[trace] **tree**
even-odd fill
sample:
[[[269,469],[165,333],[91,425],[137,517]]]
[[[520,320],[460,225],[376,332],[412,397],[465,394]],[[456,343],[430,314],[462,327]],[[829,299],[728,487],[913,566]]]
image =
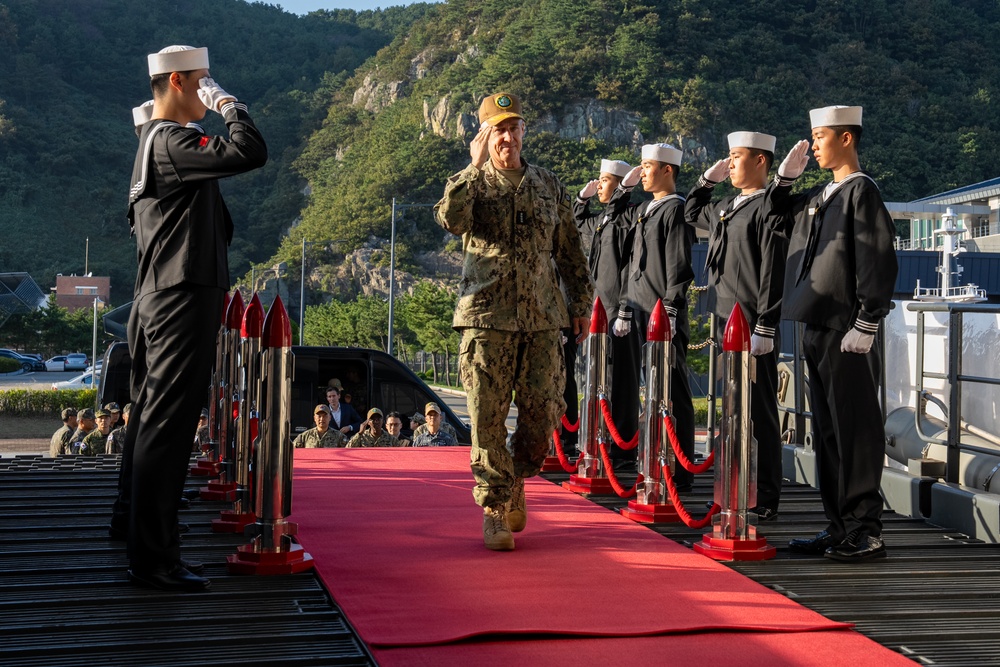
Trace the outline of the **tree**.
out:
[[[440,287],[429,281],[423,281],[415,284],[412,295],[403,302],[402,315],[407,327],[412,331],[421,348],[432,355],[434,380],[438,382],[437,354],[444,354],[445,383],[451,385],[450,360],[452,352],[457,354],[460,337],[451,325],[457,301],[457,295],[446,288]]]

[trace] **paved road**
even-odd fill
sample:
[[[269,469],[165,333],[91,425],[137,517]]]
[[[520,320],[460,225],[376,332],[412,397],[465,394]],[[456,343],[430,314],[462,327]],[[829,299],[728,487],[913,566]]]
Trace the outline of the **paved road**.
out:
[[[49,389],[53,382],[68,380],[81,374],[81,371],[47,372],[39,371],[23,374],[0,375],[0,389]]]

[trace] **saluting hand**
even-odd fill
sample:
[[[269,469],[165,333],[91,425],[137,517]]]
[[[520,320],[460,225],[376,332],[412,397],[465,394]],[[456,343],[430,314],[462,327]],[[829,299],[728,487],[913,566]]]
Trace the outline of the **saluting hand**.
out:
[[[778,174],[781,178],[796,179],[804,172],[809,160],[808,150],[810,145],[808,140],[801,140],[791,149],[779,167]]]
[[[213,111],[219,112],[224,103],[231,101],[237,101],[235,96],[229,94],[225,91],[210,77],[204,77],[199,80],[199,87],[197,93],[200,100],[207,108]]]
[[[597,194],[598,186],[598,180],[590,180],[579,193],[579,197],[584,200],[588,199],[592,197]]]
[[[489,158],[489,147],[488,142],[494,128],[487,123],[483,123],[478,133],[472,140],[470,146],[471,164],[480,170]]]
[[[725,180],[730,175],[730,163],[729,159],[723,159],[716,162],[714,165],[704,172],[704,176],[705,180],[714,183],[719,183]]]
[[[625,188],[633,187],[638,184],[641,178],[642,170],[642,166],[636,166],[628,172],[621,182],[621,186]]]

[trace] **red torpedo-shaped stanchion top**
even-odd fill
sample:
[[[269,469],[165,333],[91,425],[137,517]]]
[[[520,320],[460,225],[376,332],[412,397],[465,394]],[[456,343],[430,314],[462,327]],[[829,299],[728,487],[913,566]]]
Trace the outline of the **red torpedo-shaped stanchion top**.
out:
[[[231,298],[224,323],[227,329],[238,331],[240,330],[244,311],[244,303],[240,291],[236,290]]]
[[[750,329],[749,324],[739,304],[740,303],[736,303],[727,321],[723,336],[722,345],[723,352],[745,352],[750,350],[751,342]]]
[[[230,293],[227,291],[224,295],[220,324],[225,325],[227,320],[226,319],[228,313],[228,309],[230,302]]]
[[[608,334],[608,321],[606,312],[599,296],[596,295],[590,321],[590,334]]]
[[[279,348],[290,347],[292,343],[291,324],[286,310],[280,296],[276,296],[269,309],[264,320],[262,335],[262,348]]]
[[[658,299],[651,313],[647,328],[647,341],[656,342],[662,342],[671,341],[673,332],[670,329],[669,318],[661,299]]]
[[[241,338],[260,338],[262,334],[264,315],[263,307],[258,294],[255,292],[243,315],[241,334]]]

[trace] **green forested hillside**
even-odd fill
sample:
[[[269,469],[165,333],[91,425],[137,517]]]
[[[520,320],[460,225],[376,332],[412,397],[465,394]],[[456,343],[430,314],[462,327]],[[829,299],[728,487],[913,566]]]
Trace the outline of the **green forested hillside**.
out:
[[[484,93],[504,87],[523,96],[529,123],[525,157],[558,173],[574,189],[591,177],[600,158],[612,156],[635,161],[640,142],[671,141],[686,149],[681,190],[691,185],[697,172],[726,152],[725,134],[736,129],[757,129],[778,135],[779,154],[809,133],[808,108],[832,103],[865,106],[862,164],[879,180],[887,200],[907,200],[996,176],[1000,158],[1000,81],[994,36],[1000,32],[1000,5],[994,0],[788,0],[778,3],[755,0],[462,0],[361,14],[342,11],[295,17],[272,7],[233,0],[0,0],[0,270],[29,270],[43,283],[56,273],[83,270],[83,237],[91,236],[91,270],[112,275],[117,302],[131,290],[134,247],[127,238],[123,204],[135,145],[128,110],[148,97],[144,55],[169,43],[205,44],[211,47],[213,73],[222,86],[248,102],[272,149],[268,168],[226,183],[227,200],[238,222],[231,258],[234,281],[254,263],[287,261],[287,279],[296,290],[301,241],[340,240],[339,250],[384,243],[389,234],[390,202],[432,203],[440,197],[444,179],[468,160],[467,144],[478,102]],[[447,240],[424,209],[409,209],[400,224],[398,249],[403,267],[416,261],[418,251],[443,248]],[[311,245],[309,302],[327,299],[324,282],[340,260]],[[615,133],[602,132],[604,122],[617,124]],[[813,169],[802,183],[823,177]]]
[[[575,132],[564,120],[588,104],[632,113],[643,141],[671,141],[685,148],[685,189],[705,166],[726,153],[725,135],[741,128],[777,134],[779,154],[809,134],[808,109],[835,103],[865,106],[862,164],[879,180],[887,200],[908,200],[996,176],[1000,159],[1000,79],[994,38],[1000,28],[1000,5],[994,1],[789,0],[782,2],[711,0],[452,0],[435,6],[336,92],[322,129],[314,133],[296,165],[314,188],[300,224],[277,255],[296,267],[299,239],[347,239],[353,244],[388,235],[390,199],[433,203],[440,195],[444,178],[467,162],[467,142],[472,133],[431,129],[426,111],[442,104],[453,114],[474,114],[483,94],[503,88],[519,93],[525,102],[528,119],[525,158],[555,170],[569,186],[578,187],[592,176],[599,157],[615,156],[636,162],[636,147],[597,139],[598,126]],[[442,236],[428,216],[412,214],[400,241],[403,253],[441,245]],[[356,102],[355,92],[371,82],[400,84],[400,99],[375,112]],[[815,168],[802,184],[824,177]]]
[[[226,182],[224,189],[238,229],[230,254],[234,273],[248,270],[251,261],[267,260],[304,204],[304,181],[290,165],[325,112],[332,92],[360,65],[424,10],[421,6],[376,13],[340,12],[299,17],[263,4],[233,0],[0,0],[0,271],[29,271],[43,287],[54,284],[54,274],[84,271],[84,239],[90,237],[90,270],[99,275],[111,275],[114,303],[130,300],[136,260],[124,213],[136,142],[129,110],[150,97],[145,55],[173,43],[209,46],[213,75],[225,89],[247,102],[269,145],[271,160],[265,169]],[[224,131],[223,123],[211,113],[204,126],[210,132]]]

